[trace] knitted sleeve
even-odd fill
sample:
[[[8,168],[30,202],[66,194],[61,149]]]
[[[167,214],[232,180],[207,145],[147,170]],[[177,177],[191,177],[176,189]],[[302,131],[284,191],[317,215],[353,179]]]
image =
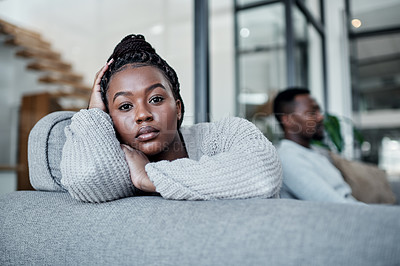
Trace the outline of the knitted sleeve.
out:
[[[275,148],[265,136],[251,123],[246,120],[238,118],[229,118],[216,123],[200,124],[193,127],[191,141],[195,142],[203,155],[199,160],[185,159],[179,159],[171,162],[163,161],[146,164],[146,170],[149,177],[154,184],[157,190],[164,198],[171,199],[206,200],[215,199],[235,199],[255,197],[262,197],[267,198],[278,197],[282,181],[282,168]],[[193,143],[184,143],[189,147]]]
[[[103,202],[134,195],[135,189],[130,179],[129,169],[119,142],[116,137],[112,122],[110,116],[99,109],[91,109],[87,110],[82,110],[74,115],[70,125],[65,128],[66,142],[63,148],[61,164],[61,170],[62,176],[61,183],[73,197],[79,200],[89,202]]]

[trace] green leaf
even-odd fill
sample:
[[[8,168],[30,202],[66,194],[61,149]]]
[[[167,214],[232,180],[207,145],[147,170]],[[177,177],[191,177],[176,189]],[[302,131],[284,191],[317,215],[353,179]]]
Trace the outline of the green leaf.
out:
[[[364,138],[360,131],[355,127],[353,127],[353,134],[355,139],[357,140],[359,144],[362,144],[364,142]]]
[[[339,120],[336,116],[328,114],[325,114],[324,124],[325,130],[330,139],[335,146],[339,153],[340,151],[341,153],[344,147],[344,141],[341,134],[341,129]]]

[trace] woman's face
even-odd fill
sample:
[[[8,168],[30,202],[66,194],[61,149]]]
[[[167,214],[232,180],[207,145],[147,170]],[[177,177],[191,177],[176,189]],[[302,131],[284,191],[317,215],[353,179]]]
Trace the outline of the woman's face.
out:
[[[153,156],[164,152],[173,150],[174,144],[180,140],[177,128],[177,122],[181,115],[181,105],[180,101],[174,99],[170,84],[160,70],[151,66],[144,66],[135,68],[129,67],[113,75],[109,83],[109,87],[107,93],[109,112],[120,140],[121,142],[141,151],[148,156]]]

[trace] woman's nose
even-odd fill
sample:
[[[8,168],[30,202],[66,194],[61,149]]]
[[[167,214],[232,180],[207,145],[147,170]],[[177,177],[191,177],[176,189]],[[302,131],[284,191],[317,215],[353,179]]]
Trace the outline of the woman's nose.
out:
[[[152,121],[153,119],[153,117],[151,111],[145,106],[138,106],[137,109],[136,115],[135,119],[136,123],[140,124],[141,123],[145,121]]]

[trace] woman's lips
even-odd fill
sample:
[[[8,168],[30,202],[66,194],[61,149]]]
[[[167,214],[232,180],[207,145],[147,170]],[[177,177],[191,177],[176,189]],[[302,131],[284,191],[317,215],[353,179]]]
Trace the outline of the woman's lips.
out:
[[[150,126],[146,126],[139,129],[138,135],[135,137],[140,141],[147,141],[151,140],[155,138],[159,135],[159,130],[156,129]]]

